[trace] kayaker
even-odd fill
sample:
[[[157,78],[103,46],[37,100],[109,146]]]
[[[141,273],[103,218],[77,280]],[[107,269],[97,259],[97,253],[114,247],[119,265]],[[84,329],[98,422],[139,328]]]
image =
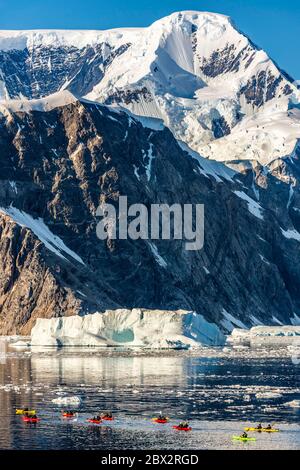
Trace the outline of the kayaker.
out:
[[[67,410],[63,412],[63,415],[68,416],[69,416],[73,417],[75,414],[74,412],[70,410]]]
[[[266,429],[271,430],[272,429],[272,425],[270,423],[266,428]]]
[[[241,438],[246,439],[248,438],[248,435],[245,431],[241,436]]]
[[[262,427],[262,426],[261,422],[256,428],[258,430],[264,429]]]
[[[188,422],[181,422],[178,427],[180,428],[184,428],[184,429],[189,427],[189,426]]]
[[[159,420],[166,420],[167,419],[166,416],[164,416],[161,412],[158,417]]]

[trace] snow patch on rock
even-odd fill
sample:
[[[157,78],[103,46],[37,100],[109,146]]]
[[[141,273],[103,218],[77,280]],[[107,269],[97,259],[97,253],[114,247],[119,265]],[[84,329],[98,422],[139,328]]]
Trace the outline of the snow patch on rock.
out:
[[[156,261],[161,267],[166,268],[168,267],[168,265],[167,263],[161,255],[159,254],[157,246],[152,243],[153,242],[148,242],[149,248],[150,246],[151,251],[153,254]]]
[[[262,212],[263,208],[255,201],[244,192],[242,191],[234,191],[235,194],[240,198],[246,201],[247,203],[249,212],[256,217],[262,220],[263,220],[263,216]]]
[[[68,260],[64,255],[67,255],[75,260],[80,263],[84,265],[83,261],[75,252],[68,248],[62,240],[57,236],[53,234],[44,222],[42,218],[35,219],[30,215],[12,206],[5,208],[0,207],[0,214],[6,215],[10,217],[14,222],[23,227],[30,229],[45,246],[46,248],[54,253],[61,258]]]
[[[221,322],[222,326],[228,331],[231,332],[236,327],[242,328],[246,329],[247,328],[243,322],[236,318],[224,309],[222,310],[222,314],[224,318]]]
[[[300,241],[300,233],[294,229],[285,230],[281,228],[281,231],[284,237],[288,239],[299,241]]]

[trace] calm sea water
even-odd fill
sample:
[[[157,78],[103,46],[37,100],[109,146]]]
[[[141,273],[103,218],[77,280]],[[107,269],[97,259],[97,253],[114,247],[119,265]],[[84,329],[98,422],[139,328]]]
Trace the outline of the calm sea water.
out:
[[[300,365],[294,364],[286,352],[274,351],[237,351],[205,350],[199,353],[177,352],[154,354],[143,352],[84,350],[29,350],[17,351],[2,345],[0,361],[0,402],[1,406],[0,449],[208,449],[300,449],[300,407],[290,406],[290,402],[300,399]],[[256,435],[258,441],[245,444],[232,441],[232,435],[240,434],[244,426],[258,422],[271,423],[280,428],[281,433]],[[64,407],[78,410],[78,417],[73,420],[62,420],[59,414],[63,408],[53,402],[57,397],[80,397],[81,403],[77,408],[72,405]],[[15,408],[24,406],[36,409],[42,421],[35,425],[28,425],[15,415]],[[111,410],[117,417],[110,425],[91,425],[85,420],[101,410]],[[171,428],[183,419],[189,419],[193,430],[189,433],[180,433]],[[156,425],[150,421],[160,410],[172,419],[169,425]]]

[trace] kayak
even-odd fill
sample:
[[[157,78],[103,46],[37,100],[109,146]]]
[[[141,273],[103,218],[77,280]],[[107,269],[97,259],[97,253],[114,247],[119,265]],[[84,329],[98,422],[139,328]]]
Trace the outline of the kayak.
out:
[[[179,431],[183,431],[187,432],[192,430],[192,428],[190,427],[185,427],[185,428],[178,426],[173,426],[173,429],[175,429]]]
[[[75,417],[75,414],[66,413],[62,413],[63,418],[71,418]]]
[[[274,429],[262,428],[261,429],[255,428],[245,428],[244,430],[248,432],[250,431],[251,432],[268,432],[270,433],[275,432],[279,432],[279,430],[278,429]]]
[[[249,438],[251,437],[244,438],[240,436],[232,436],[232,439],[235,440],[239,440],[244,442],[251,441],[256,441],[256,438]]]
[[[169,419],[165,419],[153,418],[152,421],[159,424],[164,424],[168,423]]]
[[[95,424],[101,424],[102,422],[102,420],[87,419],[88,422]]]
[[[100,419],[107,421],[112,421],[115,419],[112,417],[103,417]]]
[[[36,413],[36,411],[34,410],[28,410],[20,409],[16,409],[16,415],[22,415],[26,414],[31,415],[35,415]]]
[[[37,423],[39,420],[40,422],[40,418],[36,418],[25,416],[22,418],[24,422],[33,423]]]

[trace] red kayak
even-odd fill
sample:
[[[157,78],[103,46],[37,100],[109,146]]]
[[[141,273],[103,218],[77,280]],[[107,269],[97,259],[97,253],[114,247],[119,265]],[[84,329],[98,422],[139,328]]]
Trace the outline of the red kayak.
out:
[[[164,424],[168,423],[168,419],[161,419],[155,418],[154,417],[153,422],[160,424]]]
[[[22,418],[24,422],[32,423],[36,423],[41,420],[39,419],[41,418],[35,418],[26,416],[22,416],[24,417]]]
[[[87,420],[88,422],[96,424],[101,424],[102,422],[102,420],[88,419]]]
[[[173,429],[175,429],[179,431],[183,431],[187,432],[192,430],[192,428],[190,427],[184,427],[186,428],[178,426],[173,426]]]
[[[75,414],[64,413],[62,414],[63,418],[71,418],[75,417]]]
[[[112,417],[102,417],[102,420],[108,421],[112,421],[115,419]]]

